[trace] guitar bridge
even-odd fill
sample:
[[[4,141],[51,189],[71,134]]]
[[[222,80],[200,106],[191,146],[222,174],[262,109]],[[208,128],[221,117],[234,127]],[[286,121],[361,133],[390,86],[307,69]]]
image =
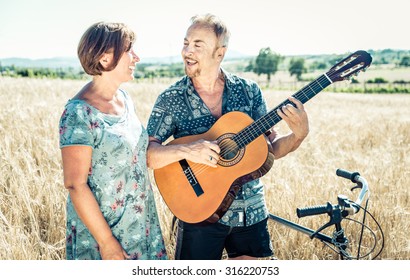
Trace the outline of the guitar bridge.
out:
[[[187,161],[185,159],[180,161],[179,162],[188,181],[194,191],[197,196],[198,197],[204,193],[204,192],[195,175],[189,165]]]

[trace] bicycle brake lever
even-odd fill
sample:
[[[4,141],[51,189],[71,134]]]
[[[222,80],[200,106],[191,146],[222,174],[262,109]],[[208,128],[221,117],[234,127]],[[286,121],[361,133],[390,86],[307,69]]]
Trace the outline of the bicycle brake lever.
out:
[[[332,211],[329,213],[328,214],[330,217],[330,221],[325,224],[322,226],[312,234],[310,236],[311,240],[312,239],[319,233],[326,228],[332,225],[334,225],[341,222],[342,218],[342,211],[340,211],[340,206],[338,205],[336,205],[332,207]],[[333,211],[336,210],[338,211]]]
[[[358,185],[356,185],[352,187],[351,190],[352,191],[354,191],[356,189],[361,189],[362,187]]]

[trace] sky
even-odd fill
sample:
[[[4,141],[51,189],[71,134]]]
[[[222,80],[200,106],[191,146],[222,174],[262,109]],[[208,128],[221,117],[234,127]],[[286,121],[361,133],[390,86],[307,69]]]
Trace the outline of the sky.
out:
[[[164,0],[0,0],[0,58],[17,57],[34,59],[60,57],[76,57],[77,44],[84,31],[92,24],[98,21],[113,21],[124,22],[137,32],[137,41],[134,49],[143,62],[144,57],[161,57],[179,55],[183,44],[183,39],[191,17],[196,14],[212,13],[220,17],[227,25],[231,32],[231,38],[228,50],[256,56],[261,48],[269,47],[275,52],[282,55],[323,54],[342,54],[359,50],[378,50],[388,48],[409,50],[410,0],[343,0],[339,1],[323,0]]]

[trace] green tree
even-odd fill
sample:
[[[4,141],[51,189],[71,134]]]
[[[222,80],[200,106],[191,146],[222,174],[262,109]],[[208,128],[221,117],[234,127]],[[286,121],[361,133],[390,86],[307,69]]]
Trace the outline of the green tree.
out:
[[[327,69],[328,67],[327,63],[326,63],[322,61],[314,61],[310,64],[309,69],[312,71],[316,70],[320,70]]]
[[[406,56],[402,57],[402,58],[399,64],[400,66],[409,67],[410,67],[410,56]]]
[[[297,80],[301,80],[301,75],[306,72],[305,61],[303,58],[292,58],[290,62],[288,70],[289,70],[291,76],[295,75],[297,79]]]
[[[268,84],[270,81],[271,75],[273,75],[277,72],[279,63],[280,63],[281,59],[282,59],[280,55],[273,53],[271,49],[268,46],[267,48],[263,48],[260,50],[258,55],[253,66],[253,72],[257,74],[258,75],[262,74],[266,74],[267,76]]]

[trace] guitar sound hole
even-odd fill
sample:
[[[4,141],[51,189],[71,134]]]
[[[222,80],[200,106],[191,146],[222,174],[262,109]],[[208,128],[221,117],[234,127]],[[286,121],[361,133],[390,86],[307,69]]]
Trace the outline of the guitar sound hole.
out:
[[[239,150],[236,145],[235,147],[231,148],[223,149],[221,150],[221,154],[223,158],[225,161],[229,161],[233,159],[237,156]]]
[[[231,134],[225,134],[218,139],[218,143],[221,150],[219,156],[220,154],[220,159],[218,162],[219,165],[224,166],[230,166],[234,165],[240,161],[243,157],[245,150],[245,148],[239,148],[236,142],[231,139]]]

